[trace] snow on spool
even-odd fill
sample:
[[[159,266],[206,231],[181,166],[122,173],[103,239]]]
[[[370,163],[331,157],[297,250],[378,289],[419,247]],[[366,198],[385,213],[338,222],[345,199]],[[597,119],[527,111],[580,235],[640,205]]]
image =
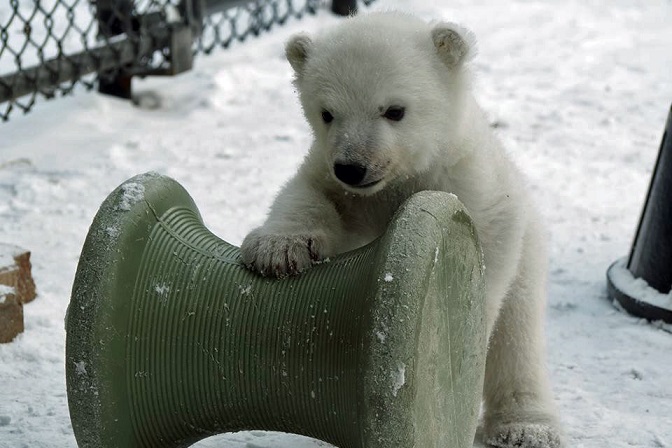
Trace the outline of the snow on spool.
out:
[[[367,246],[316,265],[301,276],[278,280],[259,277],[241,265],[239,250],[206,230],[193,200],[177,182],[157,174],[146,174],[129,180],[113,192],[102,205],[90,229],[80,259],[66,322],[66,373],[70,414],[79,447],[185,447],[214,434],[247,430],[265,430],[297,433],[326,441],[342,448],[426,447],[431,446],[471,447],[479,413],[485,361],[484,284],[481,252],[472,222],[455,196],[436,192],[421,192],[403,205],[383,236]]]
[[[618,260],[611,265],[607,272],[607,284],[610,297],[631,314],[645,318],[650,321],[662,321],[672,324],[672,107],[671,107],[645,204],[629,257]]]

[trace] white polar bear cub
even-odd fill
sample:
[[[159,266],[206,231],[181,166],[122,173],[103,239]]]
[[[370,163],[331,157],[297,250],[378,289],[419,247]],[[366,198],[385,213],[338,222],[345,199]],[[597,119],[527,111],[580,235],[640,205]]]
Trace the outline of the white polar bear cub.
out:
[[[546,258],[539,220],[526,193],[522,176],[506,155],[470,91],[469,73],[466,64],[476,51],[471,33],[452,23],[429,24],[406,14],[387,12],[352,17],[315,38],[300,33],[286,44],[286,55],[295,72],[295,82],[305,115],[314,133],[314,142],[300,169],[278,194],[266,222],[247,236],[241,246],[243,261],[252,269],[264,275],[280,277],[299,273],[324,258],[365,245],[383,233],[395,211],[409,197],[420,190],[437,190],[455,193],[469,210],[482,243],[486,266],[488,351],[484,391],[483,435],[487,444],[499,447],[561,447],[563,442],[551,400],[544,367],[543,318],[545,304]]]

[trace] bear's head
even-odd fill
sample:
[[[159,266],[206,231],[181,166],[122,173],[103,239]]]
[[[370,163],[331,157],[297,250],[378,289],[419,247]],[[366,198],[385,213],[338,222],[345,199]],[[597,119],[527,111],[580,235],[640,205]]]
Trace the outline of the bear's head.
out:
[[[286,56],[295,72],[295,81],[306,118],[314,131],[315,143],[312,149],[325,164],[324,168],[348,191],[363,195],[372,194],[397,181],[411,178],[425,172],[442,158],[441,163],[452,165],[462,157],[458,150],[463,124],[463,108],[468,88],[468,75],[465,65],[475,51],[471,33],[452,23],[428,24],[421,20],[401,13],[374,13],[350,18],[333,29],[313,38],[305,34],[294,35],[286,45]]]

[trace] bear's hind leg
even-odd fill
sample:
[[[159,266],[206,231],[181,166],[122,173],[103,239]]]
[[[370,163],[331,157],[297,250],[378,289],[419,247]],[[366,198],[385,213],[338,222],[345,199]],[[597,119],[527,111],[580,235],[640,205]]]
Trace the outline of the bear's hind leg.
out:
[[[504,299],[490,339],[486,367],[484,390],[485,407],[484,412],[484,441],[491,446],[503,448],[558,448],[563,446],[562,435],[553,406],[544,363],[544,341],[543,326],[546,267],[540,259],[540,245],[532,243],[536,238],[528,233],[526,237],[518,274]]]

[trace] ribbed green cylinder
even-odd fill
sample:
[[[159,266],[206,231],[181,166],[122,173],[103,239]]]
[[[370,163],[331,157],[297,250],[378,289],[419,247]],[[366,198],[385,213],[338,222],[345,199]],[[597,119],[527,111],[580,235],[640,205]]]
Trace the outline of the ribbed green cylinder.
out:
[[[298,277],[279,280],[266,279],[249,272],[240,262],[239,249],[219,239],[205,228],[190,196],[176,181],[152,173],[131,178],[108,197],[95,217],[81,255],[67,318],[66,367],[70,414],[79,447],[183,447],[216,433],[255,429],[290,432],[325,440],[341,448],[438,447],[466,447],[472,444],[480,402],[485,354],[482,259],[471,221],[454,196],[429,191],[415,196],[401,208],[385,235],[370,245],[320,264]]]

